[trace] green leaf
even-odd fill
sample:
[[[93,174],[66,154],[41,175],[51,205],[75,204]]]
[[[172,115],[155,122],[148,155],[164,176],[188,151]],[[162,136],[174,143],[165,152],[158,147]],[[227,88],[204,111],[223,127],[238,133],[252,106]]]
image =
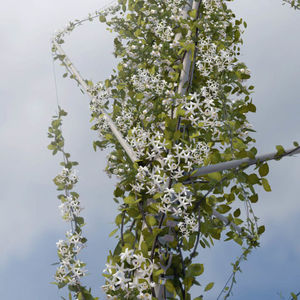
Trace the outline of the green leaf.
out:
[[[292,292],[291,293],[292,299],[294,300],[298,300],[298,299],[297,295]]]
[[[256,112],[256,107],[253,103],[249,103],[248,106],[249,111],[252,112]],[[249,74],[247,78],[244,79],[250,78]],[[245,78],[245,75],[244,76]]]
[[[50,150],[52,150],[56,149],[56,146],[52,144],[50,144],[46,147]]]
[[[103,23],[107,21],[106,20],[105,16],[101,15],[99,17],[99,21]]]
[[[249,183],[253,184],[251,185],[259,183],[259,179],[257,175],[253,173],[254,174],[250,174],[248,177],[248,178]]]
[[[284,146],[278,145],[276,147],[277,151],[277,155],[280,156],[282,156],[285,152],[284,148],[282,147]]]
[[[157,225],[155,224],[157,223],[155,217],[151,215],[147,215],[146,218],[147,223],[151,226]]]
[[[181,183],[176,183],[173,187],[173,188],[176,193],[180,193],[181,189],[182,191],[183,184]]]
[[[225,93],[229,93],[232,89],[232,87],[230,86],[226,86],[225,85],[224,90]]]
[[[163,193],[156,193],[153,197],[154,200],[158,199],[163,196]]]
[[[160,269],[153,272],[154,277],[155,276],[158,276],[162,274],[164,274],[164,270],[162,269]]]
[[[230,206],[226,205],[222,204],[224,205],[220,205],[217,207],[217,211],[222,214],[223,214],[229,211],[231,208]]]
[[[239,208],[235,210],[233,214],[235,216],[233,217],[237,217],[236,218],[240,216],[241,212]]]
[[[140,247],[141,247],[142,254],[143,252],[144,257],[148,257],[148,247],[146,242],[144,241],[143,240]]]
[[[249,200],[250,198],[251,203],[256,203],[258,200],[258,194],[255,194],[249,197]]]
[[[269,167],[267,163],[264,163],[264,164],[260,166],[259,171],[260,176],[262,177],[266,176],[269,172]]]
[[[262,183],[263,187],[266,192],[270,192],[271,190],[271,188],[267,179],[266,178],[262,178]]]
[[[136,199],[135,200],[135,196],[131,195],[128,196],[124,198],[124,203],[129,204],[133,204],[134,203]]]
[[[208,174],[208,176],[209,178],[214,180],[219,181],[222,179],[222,176],[220,172],[216,172]]]
[[[115,234],[118,230],[118,228],[114,229],[109,235],[109,237],[112,237],[114,234],[115,236]]]
[[[265,232],[265,225],[264,227],[263,225],[258,228],[258,233],[259,235]]]
[[[204,290],[204,291],[208,291],[212,289],[214,285],[214,282],[211,282],[208,284],[207,285]]]
[[[191,9],[193,10],[190,10],[188,14],[189,14],[191,18],[195,19],[197,15],[197,10],[195,9]]]
[[[173,296],[176,292],[175,288],[171,280],[167,280],[165,284],[167,291],[173,294]]]
[[[121,225],[123,216],[122,215],[124,214],[121,213],[120,215],[119,213],[115,219],[115,223],[117,226]]]
[[[142,93],[137,93],[136,96],[137,99],[140,100],[144,98],[144,94]]]
[[[187,272],[190,276],[197,276],[201,275],[204,271],[204,267],[203,264],[196,263],[198,264],[192,264],[188,267]]]

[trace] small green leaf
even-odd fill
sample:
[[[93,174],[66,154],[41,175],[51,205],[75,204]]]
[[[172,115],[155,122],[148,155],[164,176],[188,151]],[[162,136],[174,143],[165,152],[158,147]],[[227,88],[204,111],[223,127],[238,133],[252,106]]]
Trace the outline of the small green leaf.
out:
[[[191,9],[193,10],[190,10],[188,14],[189,14],[191,18],[195,19],[197,15],[197,10],[195,9]]]
[[[241,212],[239,208],[235,210],[233,214],[235,216],[233,217],[237,217],[236,218],[240,216]]]
[[[250,198],[251,203],[256,203],[258,200],[258,194],[255,194],[249,197],[249,200]]]
[[[216,172],[208,174],[208,176],[209,178],[214,180],[219,181],[222,179],[222,176],[220,172]]]
[[[105,16],[101,15],[99,17],[99,21],[103,23],[107,21],[106,20]]]
[[[208,291],[212,289],[214,285],[214,282],[211,282],[208,284],[207,285],[204,290],[204,291]]]
[[[284,148],[282,147],[284,146],[278,145],[276,147],[277,151],[277,155],[280,156],[282,156],[285,152]]]
[[[140,100],[144,98],[144,94],[142,93],[137,93],[136,96],[137,99]]]
[[[260,166],[259,171],[260,176],[262,177],[266,176],[269,172],[269,167],[267,163],[264,163],[264,164]]]
[[[129,204],[133,204],[137,203],[142,199],[135,199],[135,196],[131,195],[127,196],[129,197],[124,198],[124,203]]]
[[[160,269],[153,272],[154,277],[155,276],[158,276],[164,273],[164,270],[162,269]]]
[[[264,227],[263,225],[258,228],[258,233],[259,235],[265,232],[265,225]]]
[[[52,150],[56,149],[56,146],[52,144],[49,144],[47,148],[50,150]]]
[[[193,276],[197,276],[201,275],[204,271],[204,267],[203,264],[202,264],[196,263],[198,264],[192,264],[189,266],[187,271],[188,275]]]
[[[259,179],[257,175],[253,173],[254,174],[250,174],[248,177],[248,178],[249,183],[253,184],[251,185],[259,183]]]
[[[231,207],[227,205],[220,205],[217,207],[217,211],[222,214],[226,213],[227,212],[231,209]]]
[[[145,258],[146,257],[148,256],[148,247],[146,242],[144,241],[143,240],[140,247],[142,252]]]
[[[292,292],[291,293],[292,299],[294,300],[298,300],[298,299],[297,295]]]
[[[163,196],[163,193],[156,193],[153,197],[154,200],[158,199]]]
[[[271,188],[267,179],[266,178],[262,178],[262,183],[263,187],[266,192],[270,192],[271,190]]]
[[[118,228],[114,229],[109,235],[109,237],[112,237],[114,234],[115,236],[115,234],[118,230]]]
[[[151,226],[157,225],[155,224],[157,223],[155,217],[151,215],[147,215],[146,218],[147,223]]]
[[[183,184],[181,183],[176,183],[173,187],[173,188],[176,193],[180,193],[181,189],[182,191]]]
[[[124,203],[128,204],[132,204],[136,203],[136,201],[135,196],[131,195],[128,196],[124,198]]]
[[[122,217],[122,212],[120,215],[119,213],[115,219],[115,223],[117,226],[121,225],[123,216]]]
[[[176,292],[175,288],[171,280],[167,280],[165,284],[167,291],[173,294],[173,296]]]

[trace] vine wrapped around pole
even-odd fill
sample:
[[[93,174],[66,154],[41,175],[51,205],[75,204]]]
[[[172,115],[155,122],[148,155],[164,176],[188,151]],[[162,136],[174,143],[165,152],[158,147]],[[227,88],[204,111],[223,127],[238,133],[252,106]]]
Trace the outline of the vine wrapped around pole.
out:
[[[110,235],[120,234],[115,249],[109,253],[103,276],[106,280],[103,289],[108,299],[191,299],[191,288],[196,285],[203,286],[195,300],[203,299],[203,294],[213,288],[214,284],[199,276],[204,272],[204,263],[195,262],[200,248],[212,247],[225,233],[227,241],[232,240],[246,249],[236,263],[229,290],[225,297],[230,294],[240,262],[252,248],[259,246],[259,238],[265,229],[263,225],[259,225],[252,206],[259,200],[254,185],[262,185],[267,192],[271,189],[266,177],[269,171],[267,160],[280,158],[300,152],[298,144],[293,149],[286,151],[279,145],[276,153],[258,156],[251,133],[253,129],[247,118],[247,113],[254,113],[256,109],[251,97],[254,87],[247,83],[250,73],[245,64],[238,59],[243,31],[247,24],[241,19],[237,19],[224,0],[169,0],[163,1],[119,0],[118,4],[87,18],[92,21],[96,16],[107,25],[110,31],[116,33],[114,54],[120,61],[112,76],[103,82],[94,83],[83,79],[61,47],[65,34],[71,32],[80,22],[70,23],[66,30],[57,34],[53,41],[54,56],[66,67],[68,75],[77,82],[90,97],[90,106],[94,129],[101,137],[93,143],[94,149],[111,147],[106,170],[109,175],[115,175],[118,179],[114,193],[115,201],[119,203],[119,213],[115,220],[116,228]],[[76,291],[86,299],[94,299],[84,287],[84,292]],[[249,171],[247,167],[257,163],[256,170]],[[284,1],[290,3],[292,7],[297,8],[296,1]],[[107,112],[110,103],[113,111]],[[69,283],[69,290],[75,288]],[[246,207],[243,212],[240,206]]]

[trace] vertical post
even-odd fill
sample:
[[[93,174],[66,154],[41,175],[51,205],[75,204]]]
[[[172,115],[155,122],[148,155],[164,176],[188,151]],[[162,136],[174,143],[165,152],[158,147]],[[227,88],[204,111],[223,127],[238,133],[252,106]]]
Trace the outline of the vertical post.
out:
[[[187,88],[185,84],[190,80],[192,80],[192,78],[190,78],[190,73],[192,69],[192,64],[191,57],[192,53],[191,50],[187,52],[186,51],[183,61],[183,68],[181,71],[180,75],[180,79],[178,87],[178,94],[179,94],[183,96],[187,93]],[[155,293],[158,300],[164,300],[168,297],[172,298],[174,296],[166,290],[165,284],[163,283],[155,287]],[[197,0],[188,0],[183,11],[182,10],[182,15],[183,19],[188,17],[188,11],[194,8],[197,12],[198,11],[200,3],[201,0],[195,1]],[[175,41],[177,41],[181,38],[181,34],[177,33],[175,37]],[[188,30],[189,34],[188,33],[189,37],[191,34],[191,30]],[[178,120],[178,126],[180,123],[180,117]]]

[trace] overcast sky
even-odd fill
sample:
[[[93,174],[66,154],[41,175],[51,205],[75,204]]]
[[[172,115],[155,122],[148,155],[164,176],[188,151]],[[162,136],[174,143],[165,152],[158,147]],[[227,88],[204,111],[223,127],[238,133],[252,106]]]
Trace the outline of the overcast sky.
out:
[[[0,113],[1,164],[0,183],[1,187],[0,210],[0,299],[45,300],[60,299],[61,292],[52,284],[55,267],[50,264],[57,261],[55,242],[62,239],[68,226],[60,219],[56,189],[51,179],[60,171],[58,157],[52,157],[48,149],[47,128],[56,109],[56,101],[50,47],[50,40],[55,30],[61,28],[70,20],[83,17],[108,3],[109,1],[87,0],[83,1],[57,0],[46,1],[30,0],[24,1],[10,0],[2,3],[0,13],[1,25],[0,29],[1,47],[0,64],[1,68],[0,95],[1,106]],[[250,118],[256,131],[257,147],[261,153],[273,151],[278,143],[290,148],[294,140],[300,141],[299,123],[300,111],[300,61],[299,57],[300,37],[300,13],[282,5],[280,0],[237,0],[232,5],[238,17],[244,18],[249,24],[244,36],[244,45],[241,58],[252,71],[252,81],[256,88],[253,97],[258,112]],[[260,190],[260,203],[253,207],[261,223],[266,225],[266,232],[261,241],[261,247],[253,252],[246,263],[242,264],[243,273],[237,275],[238,284],[234,289],[233,299],[251,300],[256,299],[272,300],[279,299],[280,292],[288,299],[289,292],[300,292],[300,241],[299,237],[300,211],[299,183],[300,179],[300,155],[271,163],[269,180],[272,186],[271,194]],[[86,282],[101,299],[105,299],[99,287],[104,283],[101,275],[108,251],[114,247],[116,241],[108,236],[112,229],[116,208],[112,199],[114,180],[107,177],[103,170],[105,166],[105,152],[93,152],[92,141],[97,137],[90,129],[88,103],[88,98],[82,94],[72,81],[60,78],[64,70],[55,63],[58,80],[58,93],[60,105],[69,112],[63,129],[66,140],[66,148],[79,163],[80,182],[78,186],[87,224],[84,230],[88,238],[88,247],[82,252],[81,259],[88,262],[89,275]],[[79,27],[68,39],[64,48],[84,77],[98,81],[108,77],[116,63],[112,55],[113,37],[105,29],[103,24],[96,22]],[[239,247],[230,243],[221,242],[213,249],[199,254],[199,261],[205,264],[206,271],[200,280],[204,286],[211,281],[215,281],[215,287],[205,299],[215,299],[230,274],[231,268],[230,264],[240,253]]]

